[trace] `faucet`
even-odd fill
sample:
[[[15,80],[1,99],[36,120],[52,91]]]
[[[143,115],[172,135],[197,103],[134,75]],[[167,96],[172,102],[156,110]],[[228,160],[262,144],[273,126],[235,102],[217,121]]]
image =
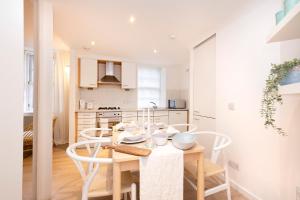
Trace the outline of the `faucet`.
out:
[[[157,109],[157,106],[155,102],[150,102],[148,103],[153,104],[152,108],[155,109]]]

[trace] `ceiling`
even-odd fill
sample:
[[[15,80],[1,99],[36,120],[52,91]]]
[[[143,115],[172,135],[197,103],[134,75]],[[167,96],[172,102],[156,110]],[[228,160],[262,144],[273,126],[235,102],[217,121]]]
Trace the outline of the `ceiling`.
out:
[[[150,0],[54,0],[54,31],[57,36],[72,49],[81,49],[84,47],[90,48],[91,52],[109,56],[123,57],[141,62],[169,65],[184,64],[188,63],[189,53],[189,48],[195,45],[202,38],[212,33],[219,27],[236,17],[248,4],[255,0]],[[136,20],[132,25],[129,21],[130,16],[134,16]],[[172,33],[176,38],[174,39],[169,38]],[[95,41],[95,45],[91,46],[91,41]],[[156,49],[157,53],[152,52]]]

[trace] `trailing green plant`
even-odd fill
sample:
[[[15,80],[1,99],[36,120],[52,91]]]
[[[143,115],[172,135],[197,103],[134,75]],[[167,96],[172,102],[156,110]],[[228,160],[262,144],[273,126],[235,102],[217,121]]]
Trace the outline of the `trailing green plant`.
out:
[[[275,123],[274,114],[275,116],[276,110],[276,106],[283,103],[282,95],[278,93],[279,89],[279,85],[281,81],[285,78],[292,69],[297,66],[300,65],[300,59],[293,59],[293,60],[285,62],[282,64],[272,64],[272,67],[269,75],[266,81],[266,85],[264,89],[262,102],[261,113],[261,114],[265,121],[265,123],[264,123],[267,128],[270,127],[274,128],[277,132],[279,134],[285,136],[286,134],[282,128],[278,127]]]

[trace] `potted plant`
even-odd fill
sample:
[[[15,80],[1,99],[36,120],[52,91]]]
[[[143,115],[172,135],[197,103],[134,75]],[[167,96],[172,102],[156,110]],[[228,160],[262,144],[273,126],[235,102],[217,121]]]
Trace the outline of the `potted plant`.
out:
[[[274,128],[276,130],[278,134],[282,135],[286,135],[286,134],[282,128],[278,127],[275,123],[275,121],[274,116],[276,112],[276,108],[277,104],[281,104],[283,103],[281,94],[279,94],[279,85],[283,83],[290,83],[290,81],[286,79],[288,77],[294,73],[299,73],[296,71],[292,71],[298,69],[299,69],[300,61],[300,59],[293,59],[293,60],[285,62],[282,64],[272,64],[272,67],[269,75],[266,81],[266,85],[263,94],[262,105],[261,110],[261,114],[265,121],[265,123],[264,123],[267,128],[270,127]],[[292,81],[295,82],[295,80]]]

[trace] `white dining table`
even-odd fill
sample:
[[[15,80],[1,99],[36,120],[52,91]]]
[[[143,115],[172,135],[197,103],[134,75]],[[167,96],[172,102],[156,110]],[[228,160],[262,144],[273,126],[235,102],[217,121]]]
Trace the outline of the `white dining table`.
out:
[[[113,150],[112,152],[113,164],[113,200],[121,200],[121,173],[124,171],[139,171],[139,157],[127,154],[117,152]],[[204,200],[204,147],[198,144],[196,144],[193,148],[184,151],[184,162],[195,161],[196,159],[198,164],[197,169],[197,200]],[[113,143],[116,144],[118,136],[120,133],[114,130],[112,138]],[[145,147],[145,143],[141,143],[137,144],[132,144],[130,145],[141,147]]]

